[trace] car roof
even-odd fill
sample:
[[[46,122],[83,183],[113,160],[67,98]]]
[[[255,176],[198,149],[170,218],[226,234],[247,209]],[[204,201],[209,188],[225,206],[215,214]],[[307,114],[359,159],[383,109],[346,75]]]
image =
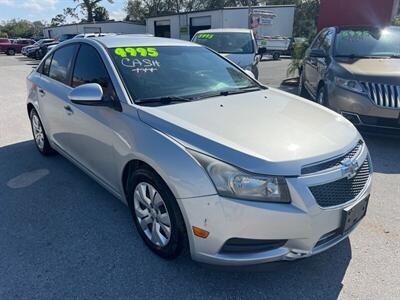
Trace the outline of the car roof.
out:
[[[253,30],[249,29],[237,28],[218,28],[220,29],[215,29],[201,30],[196,33],[218,33],[222,32],[237,33],[249,33]]]
[[[122,35],[108,36],[99,37],[95,37],[91,40],[96,40],[108,48],[125,47],[130,46],[134,46],[138,47],[142,46],[146,47],[151,46],[193,46],[202,47],[198,45],[190,42],[175,39],[154,37],[150,35],[140,34],[126,34]]]

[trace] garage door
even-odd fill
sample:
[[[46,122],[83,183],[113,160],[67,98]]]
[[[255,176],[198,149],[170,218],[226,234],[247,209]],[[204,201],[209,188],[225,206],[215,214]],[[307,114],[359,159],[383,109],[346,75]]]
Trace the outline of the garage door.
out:
[[[206,30],[211,28],[211,16],[205,16],[201,17],[194,17],[190,18],[190,40],[194,36],[197,31],[202,30]]]
[[[158,21],[155,21],[154,26],[155,30],[154,33],[156,37],[163,37],[170,38],[171,36],[171,30],[170,21],[168,20],[162,20]]]

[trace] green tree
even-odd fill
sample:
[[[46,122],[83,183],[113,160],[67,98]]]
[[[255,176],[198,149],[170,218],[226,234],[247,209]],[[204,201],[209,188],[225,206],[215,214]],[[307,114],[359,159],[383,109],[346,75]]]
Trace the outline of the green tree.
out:
[[[57,14],[56,16],[51,19],[51,26],[57,26],[61,25],[65,23],[66,19],[65,15],[61,14]]]
[[[64,10],[64,15],[69,16],[73,18],[78,18],[78,11],[84,14],[86,18],[81,21],[91,22],[96,21],[96,19],[104,20],[108,20],[108,12],[104,7],[100,6],[101,0],[72,0],[78,4],[74,7],[69,7]],[[110,3],[114,3],[114,0],[106,0]]]
[[[146,11],[142,4],[143,3],[139,0],[128,0],[125,5],[124,9],[127,15],[125,19],[127,21],[134,21],[138,22],[145,23],[145,19]]]
[[[93,12],[93,19],[96,21],[105,21],[109,20],[109,14],[107,10],[103,7],[99,6],[95,8]]]

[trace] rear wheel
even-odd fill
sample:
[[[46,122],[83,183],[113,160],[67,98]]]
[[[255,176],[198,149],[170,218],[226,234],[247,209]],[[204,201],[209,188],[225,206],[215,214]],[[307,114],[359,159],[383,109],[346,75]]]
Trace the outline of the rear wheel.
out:
[[[46,156],[49,155],[54,154],[55,152],[51,147],[50,145],[44,129],[42,123],[36,110],[32,109],[30,113],[30,118],[32,131],[35,143],[36,146],[40,153]]]
[[[166,259],[172,259],[178,256],[187,245],[187,236],[183,218],[175,198],[172,193],[162,179],[152,170],[144,167],[133,172],[128,179],[128,199],[135,225],[142,239],[149,248],[158,255]]]
[[[6,54],[10,56],[14,56],[16,53],[15,49],[8,49],[6,53]]]
[[[278,52],[274,52],[272,56],[273,58],[273,60],[279,60],[280,58],[280,53]]]

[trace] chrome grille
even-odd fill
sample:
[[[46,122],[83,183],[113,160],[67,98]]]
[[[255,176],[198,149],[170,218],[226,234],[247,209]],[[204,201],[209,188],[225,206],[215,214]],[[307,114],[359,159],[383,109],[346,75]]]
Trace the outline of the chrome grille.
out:
[[[366,82],[362,82],[363,87],[366,89],[370,98],[376,105],[389,108],[400,108],[400,86],[385,84]]]
[[[357,172],[357,174],[352,179],[345,178],[332,182],[326,184],[315,186],[310,187],[310,190],[318,204],[322,207],[328,207],[340,205],[350,201],[356,198],[362,192],[366,185],[370,176],[370,168],[369,159],[367,158]]]
[[[339,166],[344,159],[351,159],[355,157],[360,153],[360,149],[362,149],[363,143],[361,139],[357,144],[351,151],[344,155],[342,155],[336,158],[328,160],[329,161],[320,162],[316,164],[310,165],[303,167],[301,171],[302,175],[310,174],[318,172],[334,167]]]

